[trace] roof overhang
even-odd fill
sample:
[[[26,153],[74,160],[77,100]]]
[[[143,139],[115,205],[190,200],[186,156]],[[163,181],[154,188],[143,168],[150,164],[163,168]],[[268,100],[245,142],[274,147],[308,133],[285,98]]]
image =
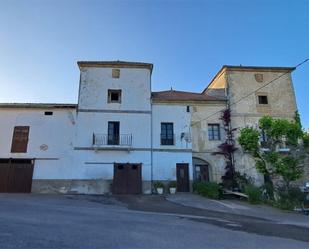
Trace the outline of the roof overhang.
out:
[[[259,72],[278,72],[289,73],[295,70],[297,68],[295,67],[283,67],[263,66],[243,66],[227,65],[223,65],[219,71],[216,74],[207,86],[203,91],[202,93],[204,93],[208,88],[215,80],[217,78],[223,73],[226,71],[236,71]]]
[[[116,61],[78,61],[77,63],[79,67],[79,68],[86,67],[92,67],[119,68],[142,68],[149,69],[151,73],[153,69],[153,64],[149,63],[137,62]]]
[[[20,108],[27,109],[27,108],[31,109],[35,108],[42,109],[75,109],[77,106],[77,104],[72,104],[54,103],[0,103],[0,108]]]

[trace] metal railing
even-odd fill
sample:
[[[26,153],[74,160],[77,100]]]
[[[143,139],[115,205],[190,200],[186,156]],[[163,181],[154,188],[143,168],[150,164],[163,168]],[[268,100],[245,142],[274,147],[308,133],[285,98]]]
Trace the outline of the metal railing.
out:
[[[102,147],[103,146],[132,146],[132,134],[123,134],[117,135],[111,134],[107,134],[93,133],[93,145],[96,146]]]

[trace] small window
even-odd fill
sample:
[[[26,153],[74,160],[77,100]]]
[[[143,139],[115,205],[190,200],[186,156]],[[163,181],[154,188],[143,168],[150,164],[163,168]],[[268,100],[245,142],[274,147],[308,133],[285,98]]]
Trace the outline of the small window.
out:
[[[161,123],[161,145],[174,145],[174,136],[173,127],[173,123]]]
[[[120,69],[112,69],[112,78],[120,78]]]
[[[108,92],[108,102],[111,103],[121,103],[121,90],[113,90],[109,89]]]
[[[25,153],[27,152],[27,148],[29,132],[29,126],[15,126],[14,129],[12,141],[11,150],[12,153]]]
[[[268,104],[268,97],[265,95],[260,95],[259,97],[258,95],[258,100],[259,104],[266,105]]]
[[[53,114],[53,112],[51,111],[48,111],[44,112],[44,115],[48,116],[52,116]]]
[[[187,106],[186,109],[186,110],[189,114],[190,110],[190,106]]]
[[[208,136],[209,140],[220,140],[220,125],[218,124],[208,124]]]

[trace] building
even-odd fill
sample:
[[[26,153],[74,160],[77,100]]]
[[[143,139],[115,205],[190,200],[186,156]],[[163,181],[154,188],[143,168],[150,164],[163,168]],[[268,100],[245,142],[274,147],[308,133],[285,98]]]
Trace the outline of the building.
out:
[[[190,191],[191,182],[195,179],[201,179],[207,181],[221,181],[221,177],[224,173],[224,158],[212,154],[225,137],[220,116],[227,103],[238,102],[232,105],[232,127],[241,127],[257,124],[260,117],[266,114],[284,118],[292,118],[296,110],[296,105],[291,75],[294,68],[223,66],[205,90],[201,93],[182,92],[173,90],[158,92],[151,92],[151,77],[153,65],[148,63],[109,61],[99,62],[79,61],[80,77],[78,104],[0,104],[0,129],[2,136],[0,140],[0,192],[31,192],[87,193],[98,194],[110,192],[122,194],[151,193],[153,181],[162,181],[166,184],[176,179],[178,191]],[[237,170],[252,175],[259,183],[263,180],[255,170],[253,160],[239,150],[235,155]],[[277,78],[274,83],[266,85],[271,81]],[[259,88],[254,94],[247,95]]]

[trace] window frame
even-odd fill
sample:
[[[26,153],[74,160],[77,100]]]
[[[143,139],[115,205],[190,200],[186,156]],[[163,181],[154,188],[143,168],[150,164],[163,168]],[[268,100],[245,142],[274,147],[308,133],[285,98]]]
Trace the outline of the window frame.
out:
[[[208,127],[207,125],[208,131],[208,140],[211,141],[220,141],[221,139],[220,124],[218,123],[208,123]],[[213,129],[216,127],[217,127],[217,129]],[[217,134],[214,133],[217,132]]]
[[[121,103],[122,91],[121,89],[108,89],[108,103]],[[112,100],[112,94],[118,94],[118,101]]]
[[[107,139],[107,145],[120,145],[120,122],[118,121],[108,121]],[[117,124],[116,126],[114,125]]]
[[[264,106],[269,105],[268,95],[262,94],[264,95],[261,94],[257,96],[258,98],[258,103],[259,105],[263,105]],[[265,99],[266,101],[266,103],[261,103],[264,102]]]
[[[13,132],[11,147],[11,153],[27,153],[29,137],[30,130],[30,126],[15,126]]]
[[[160,139],[160,143],[161,145],[165,145],[170,146],[175,145],[174,136],[174,123],[172,122],[161,122],[161,128]]]
[[[117,79],[121,78],[120,77],[120,69],[116,68],[113,68],[112,71],[112,78]]]

